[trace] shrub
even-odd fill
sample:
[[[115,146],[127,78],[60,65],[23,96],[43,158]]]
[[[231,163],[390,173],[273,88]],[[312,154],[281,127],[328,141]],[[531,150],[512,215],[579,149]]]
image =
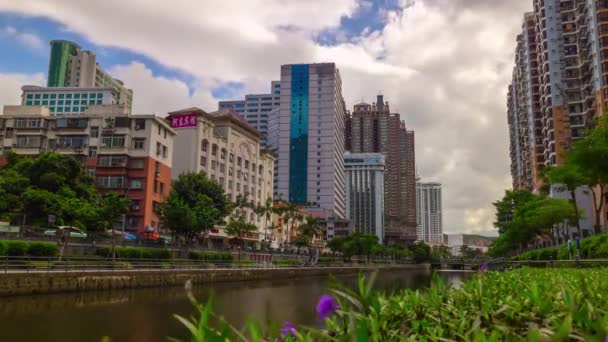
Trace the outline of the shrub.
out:
[[[97,255],[105,258],[107,257],[111,257],[112,249],[113,248],[109,247],[104,246],[102,247],[97,247],[95,253]]]
[[[6,254],[9,256],[26,256],[28,252],[28,243],[24,241],[8,241],[7,244],[7,249]]]
[[[54,256],[58,254],[59,250],[57,245],[53,243],[41,242],[33,242],[29,244],[27,251],[28,255],[32,256],[41,257],[50,257]]]
[[[210,252],[201,252],[191,251],[188,256],[189,259],[194,260],[220,261],[233,261],[234,256],[230,253]]]
[[[138,259],[142,258],[142,249],[138,248],[126,247],[128,248],[117,248],[117,253],[120,258],[134,259]]]
[[[1,241],[0,239],[0,256],[2,256],[6,255],[7,249],[7,243],[5,241]]]
[[[302,261],[295,259],[276,259],[278,260],[273,260],[273,263],[278,266],[284,266],[282,267],[291,266],[300,266],[302,265]]]

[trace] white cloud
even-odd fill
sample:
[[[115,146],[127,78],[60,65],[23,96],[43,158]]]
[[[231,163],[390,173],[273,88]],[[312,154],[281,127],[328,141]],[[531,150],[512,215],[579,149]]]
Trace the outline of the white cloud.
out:
[[[353,0],[248,0],[172,1],[171,6],[155,5],[143,0],[128,1],[108,0],[100,2],[25,0],[20,1],[0,0],[0,9],[52,18],[99,45],[129,49],[145,55],[164,65],[192,74],[198,81],[194,94],[189,93],[187,85],[181,81],[155,76],[144,65],[137,63],[114,67],[109,71],[135,90],[135,111],[139,113],[160,112],[196,105],[211,110],[217,107],[209,89],[222,82],[243,82],[245,92],[267,92],[270,81],[278,78],[280,64],[335,61],[342,72],[344,96],[349,107],[364,97],[370,102],[380,90],[393,110],[400,112],[408,127],[416,131],[417,167],[423,179],[444,183],[445,231],[486,231],[491,229],[493,201],[509,186],[508,149],[505,101],[505,90],[511,74],[515,37],[520,29],[524,11],[530,10],[530,0],[493,1],[483,0],[417,0],[414,6],[404,11],[383,11],[386,24],[383,30],[370,32],[331,47],[317,45],[311,38],[323,30],[341,31],[340,17],[355,15],[369,3]],[[401,6],[412,1],[401,1]]]
[[[24,85],[39,85],[41,86],[46,84],[46,76],[41,73],[30,74],[10,73],[0,73],[0,109],[5,105],[17,105],[21,104],[21,87]]]
[[[21,32],[11,26],[6,26],[0,33],[1,36],[8,37],[17,40],[21,44],[33,50],[40,51],[44,51],[45,45],[40,38],[36,35],[32,33],[25,32]]]

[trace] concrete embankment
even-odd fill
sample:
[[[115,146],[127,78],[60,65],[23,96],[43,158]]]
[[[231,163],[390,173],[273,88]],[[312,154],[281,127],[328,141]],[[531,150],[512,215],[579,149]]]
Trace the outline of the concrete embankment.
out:
[[[64,292],[104,290],[151,287],[174,286],[182,286],[187,280],[191,280],[194,284],[201,284],[217,282],[232,282],[277,279],[293,279],[307,277],[320,277],[332,275],[349,275],[378,270],[386,271],[409,270],[420,270],[429,269],[431,265],[393,265],[395,266],[372,267],[357,267],[335,268],[331,267],[247,269],[216,269],[194,270],[151,270],[131,271],[127,270],[103,271],[88,271],[15,273],[0,274],[0,296],[40,294]]]

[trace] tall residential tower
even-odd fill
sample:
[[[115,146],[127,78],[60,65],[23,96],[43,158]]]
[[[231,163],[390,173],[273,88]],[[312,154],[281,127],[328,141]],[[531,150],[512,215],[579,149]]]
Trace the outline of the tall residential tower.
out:
[[[417,217],[417,239],[421,241],[430,242],[443,242],[442,198],[441,183],[424,183],[417,181],[416,186],[416,205],[418,214]]]
[[[350,148],[352,153],[383,153],[386,157],[385,190],[385,234],[387,242],[410,241],[416,240],[416,224],[415,163],[414,132],[407,130],[405,124],[398,113],[391,113],[388,102],[384,102],[382,95],[377,95],[377,102],[372,104],[362,103],[355,105],[352,114],[348,119],[347,126],[350,130],[345,134],[348,138],[344,144]]]

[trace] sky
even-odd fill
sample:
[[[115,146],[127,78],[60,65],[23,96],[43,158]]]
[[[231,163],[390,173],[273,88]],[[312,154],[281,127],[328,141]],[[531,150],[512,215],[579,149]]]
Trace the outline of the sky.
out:
[[[34,0],[0,0],[0,106],[20,103],[20,87],[25,84],[45,85],[50,39],[69,39],[96,53],[99,64],[134,90],[133,114],[164,114],[170,111],[194,106],[215,111],[218,100],[239,99],[245,94],[269,92],[271,80],[280,79],[280,64],[336,62],[342,76],[343,92],[348,108],[364,100],[371,103],[380,92],[393,111],[400,113],[408,129],[415,131],[417,169],[422,181],[437,181],[443,184],[444,233],[492,233],[493,209],[491,204],[510,187],[508,129],[506,118],[506,90],[511,77],[516,35],[520,32],[524,12],[532,9],[532,0],[218,0],[130,1]]]

